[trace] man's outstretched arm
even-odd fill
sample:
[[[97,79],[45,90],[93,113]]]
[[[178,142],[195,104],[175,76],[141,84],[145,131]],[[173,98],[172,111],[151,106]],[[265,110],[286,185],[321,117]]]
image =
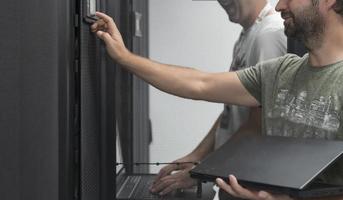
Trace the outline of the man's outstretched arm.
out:
[[[152,85],[161,90],[171,94],[186,98],[231,104],[250,106],[255,106],[259,105],[256,99],[244,88],[235,72],[215,73],[208,73],[189,68],[164,64],[160,63],[132,54],[125,46],[121,35],[112,18],[102,13],[97,12],[97,15],[100,19],[91,26],[92,31],[96,32],[97,36],[105,42],[107,51],[111,57],[122,65],[128,70],[140,77]]]

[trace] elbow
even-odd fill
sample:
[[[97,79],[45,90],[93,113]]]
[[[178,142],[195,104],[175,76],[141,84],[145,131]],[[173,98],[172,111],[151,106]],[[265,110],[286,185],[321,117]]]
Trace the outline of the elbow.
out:
[[[191,88],[183,89],[183,92],[179,93],[175,92],[177,93],[171,93],[174,95],[184,98],[194,100],[203,100],[201,93],[199,88],[189,87]]]
[[[193,86],[189,92],[190,98],[193,100],[207,100],[206,97],[206,95],[207,93],[205,80],[200,80],[198,81],[197,82],[197,83],[193,85]]]

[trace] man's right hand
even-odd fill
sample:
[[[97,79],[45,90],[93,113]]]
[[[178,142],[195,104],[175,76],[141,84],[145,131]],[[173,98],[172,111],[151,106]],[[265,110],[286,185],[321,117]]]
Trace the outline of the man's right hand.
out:
[[[180,164],[183,162],[196,162],[193,160],[187,159],[187,157],[184,157],[184,158],[174,161],[174,163],[181,163],[179,164],[170,164],[162,168],[159,172],[153,184],[150,188],[151,193],[157,193],[160,195],[164,195],[169,193],[178,189],[186,189],[196,185],[197,181],[196,180],[191,178],[189,172],[194,166],[194,164],[190,163],[186,163]]]
[[[121,35],[115,23],[111,17],[105,14],[100,12],[96,12],[96,16],[100,18],[95,23],[91,25],[91,31],[96,33],[99,38],[105,42],[107,51],[110,56],[115,60],[119,62],[121,62],[125,57],[127,55],[130,53],[125,46]]]

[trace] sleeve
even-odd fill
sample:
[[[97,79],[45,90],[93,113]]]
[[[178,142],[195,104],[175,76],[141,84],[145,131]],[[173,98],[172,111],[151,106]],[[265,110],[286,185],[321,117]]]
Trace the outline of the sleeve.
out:
[[[254,98],[261,104],[261,69],[258,64],[257,66],[252,67],[242,70],[236,71],[237,75],[239,79],[243,85]]]
[[[250,65],[254,65],[262,61],[282,56],[286,54],[287,50],[287,39],[282,29],[272,29],[258,35],[255,40],[252,46],[249,62]]]
[[[271,82],[270,78],[274,78],[276,76],[272,75],[276,70],[281,67],[280,62],[283,58],[281,57],[262,62],[252,67],[237,71],[236,72],[237,75],[242,84],[253,97],[261,104],[263,103],[262,101],[263,85],[268,84],[268,82]]]

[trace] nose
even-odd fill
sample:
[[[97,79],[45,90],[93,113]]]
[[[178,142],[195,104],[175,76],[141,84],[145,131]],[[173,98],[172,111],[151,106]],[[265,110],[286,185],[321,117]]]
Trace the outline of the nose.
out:
[[[287,6],[288,0],[279,0],[275,8],[275,9],[277,12],[281,12],[285,10],[286,10]]]

